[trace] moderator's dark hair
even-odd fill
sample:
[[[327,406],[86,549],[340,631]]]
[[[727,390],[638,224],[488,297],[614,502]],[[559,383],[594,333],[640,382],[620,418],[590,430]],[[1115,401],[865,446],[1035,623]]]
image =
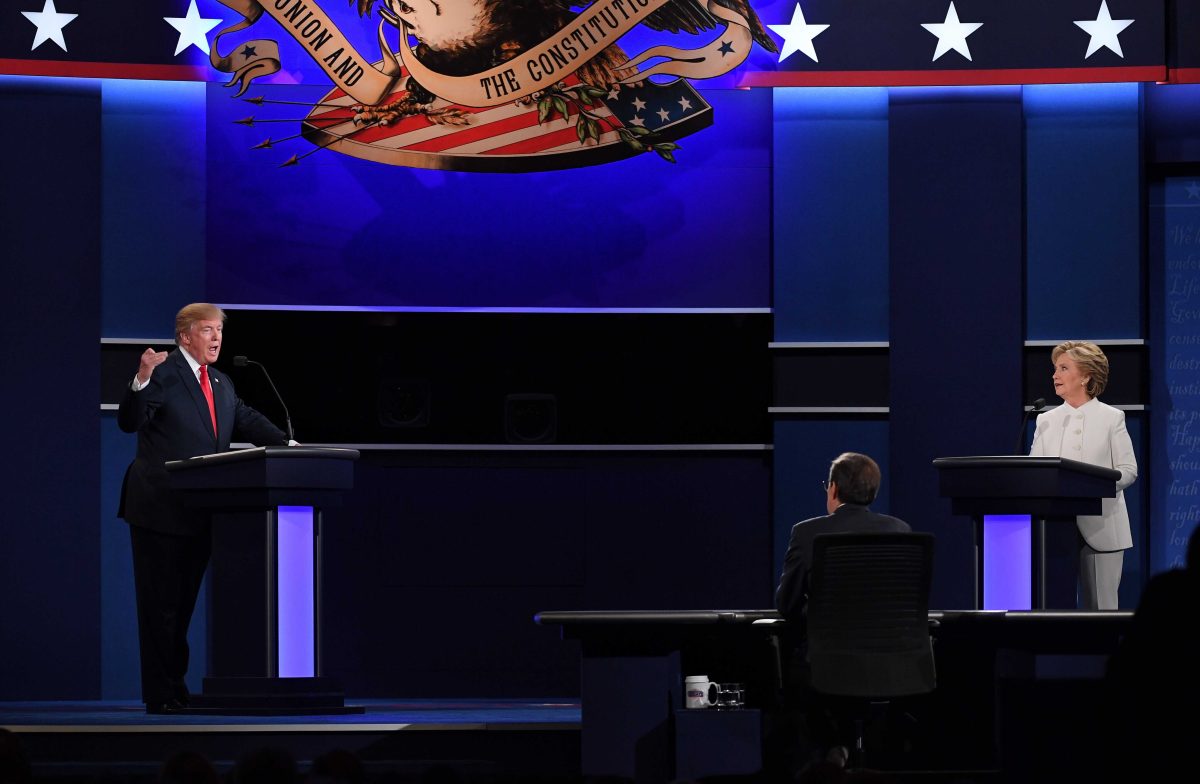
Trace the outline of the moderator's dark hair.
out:
[[[838,456],[831,465],[829,478],[831,482],[837,485],[838,498],[845,503],[867,505],[874,501],[881,483],[881,472],[875,461],[866,455],[852,452],[847,452]]]

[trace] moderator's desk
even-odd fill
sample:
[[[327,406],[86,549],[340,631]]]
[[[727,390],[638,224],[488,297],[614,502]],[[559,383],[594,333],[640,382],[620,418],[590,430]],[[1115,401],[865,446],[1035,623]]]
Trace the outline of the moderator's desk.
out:
[[[677,711],[690,721],[693,713],[709,714],[705,721],[724,722],[735,743],[735,752],[718,755],[728,766],[708,774],[750,772],[762,761],[746,749],[747,734],[773,704],[781,679],[777,649],[792,631],[774,610],[560,611],[538,613],[534,620],[541,625],[559,626],[564,639],[578,640],[581,646],[582,772],[586,776],[620,775],[638,782],[667,781],[677,777]],[[997,694],[1000,677],[1049,678],[1075,676],[1094,677],[1096,664],[1115,649],[1132,618],[1132,612],[1006,611],[931,611],[939,687],[930,701],[928,725],[945,757],[936,761],[948,767],[996,768]],[[683,713],[682,678],[694,674],[747,683],[747,711]]]
[[[563,638],[578,640],[581,645],[581,701],[582,705],[581,766],[584,776],[625,776],[639,783],[671,781],[679,776],[676,760],[676,712],[684,707],[682,683],[684,675],[705,675],[717,682],[732,681],[746,683],[748,711],[700,711],[709,722],[722,724],[728,736],[738,736],[743,754],[723,754],[723,768],[705,771],[710,775],[754,772],[760,768],[759,709],[765,696],[773,691],[778,659],[773,646],[786,624],[761,622],[780,619],[774,610],[694,610],[690,611],[573,611],[541,612],[534,617],[538,624],[561,627]]]

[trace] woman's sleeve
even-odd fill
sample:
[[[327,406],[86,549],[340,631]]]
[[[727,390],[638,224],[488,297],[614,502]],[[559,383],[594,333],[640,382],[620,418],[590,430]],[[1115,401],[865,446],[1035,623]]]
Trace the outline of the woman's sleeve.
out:
[[[1029,456],[1046,456],[1044,449],[1044,435],[1048,426],[1048,421],[1045,414],[1039,414],[1036,420],[1034,437]]]
[[[1111,437],[1111,445],[1112,467],[1120,471],[1121,476],[1117,483],[1117,490],[1123,490],[1133,484],[1137,477],[1137,465],[1131,440],[1125,422],[1125,415],[1123,411],[1118,411],[1118,419],[1112,430]]]

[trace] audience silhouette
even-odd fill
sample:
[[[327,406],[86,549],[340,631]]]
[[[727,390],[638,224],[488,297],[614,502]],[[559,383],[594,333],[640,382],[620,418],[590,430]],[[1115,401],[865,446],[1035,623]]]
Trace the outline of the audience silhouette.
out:
[[[309,778],[310,782],[326,784],[364,784],[367,778],[364,766],[358,756],[351,752],[344,749],[334,749],[314,758]]]
[[[265,747],[248,752],[239,758],[232,771],[231,780],[232,784],[299,784],[300,777],[295,759],[290,752],[280,748]]]
[[[158,777],[159,784],[220,784],[220,778],[211,762],[203,755],[193,751],[180,751],[167,758],[160,769]]]
[[[1107,746],[1113,756],[1108,770],[1116,780],[1135,780],[1149,774],[1164,774],[1191,768],[1195,773],[1194,746],[1200,721],[1196,707],[1200,700],[1200,525],[1190,535],[1184,568],[1157,574],[1145,585],[1131,628],[1110,660],[1107,676],[1113,714],[1109,725],[1113,734]]]
[[[6,728],[0,728],[0,784],[29,784],[33,780],[30,762],[17,735]]]

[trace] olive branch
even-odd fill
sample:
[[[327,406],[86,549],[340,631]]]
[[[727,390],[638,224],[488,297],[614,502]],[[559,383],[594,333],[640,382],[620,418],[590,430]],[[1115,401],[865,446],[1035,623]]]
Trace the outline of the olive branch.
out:
[[[600,99],[609,94],[609,90],[583,83],[568,88],[561,82],[540,93],[538,100],[538,125],[560,116],[569,123],[569,111],[572,106],[577,110],[576,131],[579,142],[584,145],[589,139],[597,142],[604,130],[615,131],[624,143],[636,152],[653,151],[666,161],[676,163],[673,153],[680,146],[673,142],[660,141],[660,136],[642,126],[620,126],[614,117],[602,117],[591,110],[600,105]]]

